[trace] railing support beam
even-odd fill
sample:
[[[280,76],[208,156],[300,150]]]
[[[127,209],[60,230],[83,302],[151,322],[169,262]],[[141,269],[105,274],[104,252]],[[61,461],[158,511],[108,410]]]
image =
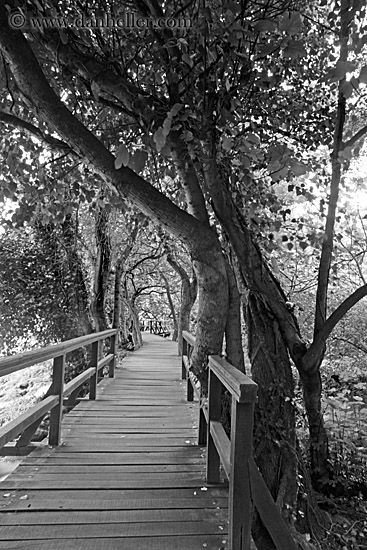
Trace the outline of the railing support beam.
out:
[[[95,374],[91,377],[90,382],[90,395],[89,393],[90,400],[95,400],[97,395],[98,375],[98,365],[100,345],[100,340],[92,343],[92,354],[91,359],[90,366],[95,369]]]
[[[235,550],[250,550],[251,540],[252,504],[250,485],[249,468],[249,460],[252,455],[253,423],[254,403],[240,403],[232,396],[231,423],[231,470],[229,492],[229,548]]]
[[[207,437],[207,483],[219,483],[220,479],[220,457],[211,433],[211,422],[219,422],[221,417],[221,395],[222,387],[221,382],[210,369],[209,374],[209,382],[208,386],[209,390],[208,401],[208,412]]]
[[[49,439],[49,444],[52,446],[56,446],[60,444],[61,436],[61,425],[63,405],[64,378],[65,372],[65,354],[54,358],[53,363],[53,367],[52,382],[53,380],[52,394],[58,396],[60,402],[51,411],[50,416]]]

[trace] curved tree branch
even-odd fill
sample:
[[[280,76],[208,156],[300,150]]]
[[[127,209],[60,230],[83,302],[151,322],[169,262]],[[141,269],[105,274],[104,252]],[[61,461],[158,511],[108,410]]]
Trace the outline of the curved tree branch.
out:
[[[37,138],[45,144],[53,148],[61,149],[64,153],[66,149],[71,152],[70,146],[66,143],[61,140],[43,132],[40,128],[23,119],[5,111],[0,111],[0,122],[7,124],[25,131],[30,135]]]
[[[367,284],[365,284],[357,289],[357,290],[345,299],[334,311],[328,318],[314,340],[302,359],[302,363],[305,365],[309,365],[309,370],[315,367],[315,363],[317,363],[317,359],[322,351],[327,339],[340,320],[345,316],[347,312],[363,298],[367,295]]]

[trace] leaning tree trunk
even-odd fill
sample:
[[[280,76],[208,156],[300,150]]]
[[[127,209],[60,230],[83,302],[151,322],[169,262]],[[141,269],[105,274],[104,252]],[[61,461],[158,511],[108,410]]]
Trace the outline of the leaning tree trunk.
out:
[[[94,293],[94,297],[91,308],[94,318],[97,332],[105,330],[109,328],[105,307],[106,297],[111,265],[111,245],[108,224],[108,216],[105,210],[101,208],[97,210],[96,217],[95,233],[97,254],[95,270]]]
[[[173,322],[173,327],[172,341],[177,342],[178,334],[178,324],[177,317],[171,293],[169,282],[167,278],[163,273],[162,276],[161,274],[163,280],[166,292],[167,299],[171,313],[172,318]]]
[[[190,321],[191,311],[197,296],[197,279],[195,275],[191,283],[189,276],[184,268],[175,260],[171,254],[167,254],[167,261],[171,266],[179,275],[181,279],[181,300],[178,324],[178,355],[182,355],[182,351],[183,344],[182,337],[183,331],[190,331]]]
[[[248,326],[248,350],[251,363],[253,380],[258,383],[258,402],[255,408],[255,460],[270,491],[283,516],[292,524],[291,512],[296,509],[297,491],[297,458],[296,454],[295,413],[293,402],[293,379],[289,357],[277,321],[269,312],[262,299],[259,295],[250,292],[247,300],[246,315]],[[256,513],[252,533],[258,550],[273,550],[275,546]]]
[[[225,339],[227,360],[242,372],[245,372],[245,366],[243,349],[241,319],[241,297],[239,292],[235,275],[235,274],[228,260],[226,263],[229,291],[229,308],[225,332]]]
[[[310,445],[310,469],[312,484],[317,491],[323,491],[328,489],[329,485],[329,481],[333,479],[333,473],[330,467],[329,456],[329,449],[328,436],[324,421],[322,409],[322,384],[320,372],[320,366],[324,355],[323,351],[317,361],[312,365],[305,363],[299,369],[303,392],[306,413],[309,427]]]

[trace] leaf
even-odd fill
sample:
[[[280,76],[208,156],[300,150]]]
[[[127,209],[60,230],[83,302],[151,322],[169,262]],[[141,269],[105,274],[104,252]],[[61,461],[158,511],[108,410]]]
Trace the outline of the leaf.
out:
[[[142,150],[138,150],[134,152],[129,161],[129,167],[133,170],[138,174],[142,172],[145,166],[146,162],[148,158],[148,153]]]
[[[159,152],[162,150],[166,143],[166,139],[167,135],[164,132],[163,128],[159,127],[155,132],[153,136],[153,139],[156,145],[157,152]]]
[[[62,30],[59,31],[60,39],[63,45],[66,45],[68,42],[68,35]]]
[[[351,97],[354,92],[354,87],[350,81],[345,81],[344,83],[343,81],[340,87],[340,90],[345,98],[347,99]]]
[[[123,166],[127,166],[129,161],[129,152],[125,145],[121,143],[116,152],[115,167],[116,169],[120,169]]]
[[[279,30],[285,32],[290,35],[298,34],[302,31],[303,25],[303,19],[302,15],[298,12],[288,12],[288,15],[283,17],[282,21],[281,21],[279,26]]]
[[[171,109],[170,108],[170,113],[172,117],[176,116],[183,106],[183,104],[179,103],[175,103]]]
[[[323,79],[323,80],[331,82],[338,82],[344,78],[345,78],[346,74],[353,72],[356,68],[355,64],[351,63],[352,62],[338,60],[334,68],[330,69],[326,74]]]
[[[292,159],[290,163],[290,167],[292,172],[295,176],[300,176],[305,174],[309,171],[309,167],[303,163],[294,159]]]
[[[229,151],[232,149],[233,145],[233,138],[231,137],[227,137],[226,135],[222,141],[222,146],[225,150]]]
[[[183,61],[192,68],[193,66],[193,61],[190,56],[186,53],[185,52],[182,56],[182,61]]]
[[[284,57],[292,59],[298,59],[299,57],[303,57],[307,55],[307,51],[305,49],[301,41],[294,40],[290,40],[288,43],[287,47],[284,49],[283,53]]]
[[[254,26],[254,30],[256,33],[261,32],[271,32],[275,30],[276,28],[276,23],[272,20],[266,19],[265,19],[258,21]]]
[[[98,83],[94,81],[92,81],[91,86],[91,91],[94,98],[97,102],[99,99],[99,97],[101,89]]]

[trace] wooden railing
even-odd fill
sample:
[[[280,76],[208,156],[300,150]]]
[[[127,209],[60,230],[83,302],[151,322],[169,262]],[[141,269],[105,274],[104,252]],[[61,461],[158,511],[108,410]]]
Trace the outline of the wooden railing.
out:
[[[219,484],[221,463],[229,482],[229,550],[250,550],[251,540],[251,525],[254,507],[256,508],[277,549],[282,550],[296,550],[296,545],[291,534],[272,497],[253,458],[253,428],[254,406],[257,400],[257,385],[247,376],[219,356],[209,356],[209,379],[207,400],[203,400],[200,394],[200,388],[190,369],[190,357],[196,340],[189,332],[183,331],[182,378],[187,380],[187,400],[192,401],[196,393],[200,403],[198,444],[207,446],[207,464],[206,473],[207,483]],[[222,391],[223,387],[229,391],[232,397],[231,420],[231,436],[229,440],[221,422],[222,408]]]
[[[170,321],[165,319],[157,320],[148,319],[144,319],[140,321],[141,326],[141,330],[149,330],[150,333],[153,334],[165,337],[169,336],[171,331],[170,326]]]
[[[84,336],[54,345],[13,356],[0,358],[0,377],[13,373],[48,360],[53,359],[52,380],[50,388],[42,401],[33,406],[17,418],[0,428],[0,443],[1,455],[25,454],[33,448],[29,446],[32,437],[46,414],[50,411],[49,436],[49,445],[56,446],[60,444],[61,423],[64,406],[73,406],[83,385],[89,381],[89,399],[95,399],[101,370],[108,365],[109,377],[113,378],[116,364],[116,347],[117,329],[113,329]],[[64,384],[65,368],[65,358],[67,353],[88,345],[92,345],[91,358],[88,368],[68,383]],[[110,338],[109,353],[101,359],[103,340]],[[15,446],[7,447],[5,445],[21,435]]]

